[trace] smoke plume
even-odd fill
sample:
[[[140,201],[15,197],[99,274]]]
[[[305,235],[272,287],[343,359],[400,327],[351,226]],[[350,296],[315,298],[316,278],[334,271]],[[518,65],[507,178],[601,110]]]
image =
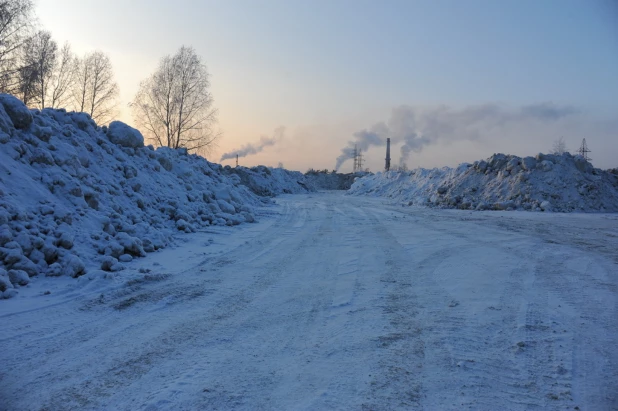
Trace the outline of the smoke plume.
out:
[[[249,143],[244,145],[240,148],[230,152],[226,153],[221,157],[220,161],[222,161],[235,158],[237,156],[241,158],[249,155],[253,155],[263,151],[263,149],[267,147],[272,146],[278,142],[284,137],[285,127],[280,127],[274,130],[273,137],[262,136],[258,143]]]
[[[348,145],[341,150],[341,155],[337,157],[335,169],[338,170],[343,163],[347,160],[353,158],[355,148],[366,152],[371,146],[381,146],[386,144],[386,137],[389,132],[388,126],[382,122],[374,125],[371,129],[367,130],[367,129],[354,133],[355,140],[348,142]]]
[[[335,169],[339,168],[346,160],[353,158],[355,146],[364,151],[372,147],[378,147],[386,144],[386,139],[390,138],[393,145],[401,143],[399,165],[405,164],[412,152],[419,153],[428,145],[441,141],[457,141],[466,140],[471,141],[503,131],[507,127],[522,123],[551,123],[579,113],[578,109],[568,106],[560,106],[553,103],[540,103],[513,108],[493,103],[456,109],[447,106],[423,107],[400,106],[393,109],[387,122],[379,122],[369,129],[362,130],[353,134],[354,139],[345,146],[337,158]]]

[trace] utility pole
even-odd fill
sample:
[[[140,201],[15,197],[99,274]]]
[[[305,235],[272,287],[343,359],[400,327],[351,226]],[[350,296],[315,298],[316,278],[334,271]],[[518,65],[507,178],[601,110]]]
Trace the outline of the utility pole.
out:
[[[239,157],[237,153],[236,158],[236,167],[238,167],[238,157]]]
[[[386,159],[385,157],[385,171],[387,171],[387,173],[390,169],[391,158],[390,153],[390,138],[387,138]]]
[[[590,162],[592,160],[591,159],[588,155],[588,153],[592,152],[588,149],[586,142],[586,139],[584,138],[580,147],[578,151],[578,154],[582,156],[585,160]]]

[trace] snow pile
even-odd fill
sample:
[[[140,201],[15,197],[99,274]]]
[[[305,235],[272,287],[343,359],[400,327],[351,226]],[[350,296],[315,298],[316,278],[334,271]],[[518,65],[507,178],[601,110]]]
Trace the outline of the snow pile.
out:
[[[27,109],[21,101],[9,95],[0,95],[0,298],[9,298],[17,293],[17,287],[28,283],[30,277],[38,275],[78,277],[86,273],[90,276],[107,276],[109,271],[123,270],[123,263],[169,245],[174,233],[191,232],[208,225],[232,225],[254,221],[254,207],[271,200],[261,199],[241,184],[239,177],[231,178],[222,173],[222,167],[182,150],[146,147],[140,132],[120,122],[112,122],[109,128],[98,127],[87,114],[48,109],[41,111]]]
[[[522,158],[510,155],[496,154],[485,161],[478,161],[473,164],[463,164],[456,168],[419,169],[408,172],[395,172],[379,173],[356,180],[348,193],[355,195],[368,195],[389,197],[406,205],[424,205],[451,208],[486,210],[524,210],[570,212],[574,211],[591,212],[618,212],[618,173],[596,169],[580,156],[565,155],[551,155],[539,154],[535,157]]]
[[[248,168],[240,166],[236,167],[224,166],[223,172],[232,177],[239,178],[239,182],[247,187],[254,193],[260,196],[267,196],[271,197],[281,194],[294,194],[316,191],[309,186],[303,174],[297,171],[292,171],[280,168],[274,168],[263,166]]]
[[[317,190],[348,190],[358,176],[359,175],[351,173],[345,174],[333,172],[311,170],[305,173],[305,177],[311,187]]]

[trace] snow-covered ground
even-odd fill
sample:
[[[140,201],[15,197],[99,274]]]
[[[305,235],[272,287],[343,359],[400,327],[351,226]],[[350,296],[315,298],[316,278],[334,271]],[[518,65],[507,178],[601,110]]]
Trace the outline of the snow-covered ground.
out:
[[[127,263],[124,273],[113,278],[50,278],[38,276],[15,297],[0,304],[0,409],[113,409],[117,410],[248,409],[500,409],[609,410],[618,408],[618,215],[463,211],[384,205],[380,199],[345,196],[340,192],[282,196],[275,200],[279,205],[255,209],[260,222],[232,227],[214,225],[180,237],[185,241]]]

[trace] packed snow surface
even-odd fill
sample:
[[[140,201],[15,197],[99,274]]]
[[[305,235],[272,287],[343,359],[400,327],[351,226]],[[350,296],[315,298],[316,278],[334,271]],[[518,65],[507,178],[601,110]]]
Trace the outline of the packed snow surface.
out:
[[[386,197],[401,204],[431,206],[446,208],[473,209],[550,211],[571,212],[618,212],[618,174],[615,170],[605,171],[595,168],[581,156],[573,156],[566,153],[562,155],[550,155],[540,154],[535,157],[519,157],[510,155],[496,154],[489,159],[469,164],[463,164],[456,168],[428,169],[419,169],[407,172],[394,171],[367,176],[356,181],[350,189],[349,194]]]
[[[17,296],[0,305],[0,410],[41,409],[180,410],[213,409],[343,409],[512,410],[549,409],[614,410],[618,408],[618,215],[444,210],[383,205],[381,199],[345,196],[338,192],[279,196],[277,205],[254,209],[260,222],[230,227],[222,224],[180,237],[186,241],[127,263],[123,275],[110,278],[33,277]]]
[[[183,150],[146,147],[140,131],[120,122],[112,122],[109,127],[99,127],[84,113],[68,113],[62,110],[30,110],[20,101],[11,95],[0,95],[0,299],[14,297],[34,276],[109,277],[125,268],[124,264],[169,245],[176,234],[193,232],[212,226],[234,225],[255,221],[255,207],[271,201],[255,194],[254,186],[246,187],[238,175],[224,173],[222,167]],[[269,194],[308,191],[297,180],[299,173],[278,170],[263,177],[258,183],[268,187]]]

